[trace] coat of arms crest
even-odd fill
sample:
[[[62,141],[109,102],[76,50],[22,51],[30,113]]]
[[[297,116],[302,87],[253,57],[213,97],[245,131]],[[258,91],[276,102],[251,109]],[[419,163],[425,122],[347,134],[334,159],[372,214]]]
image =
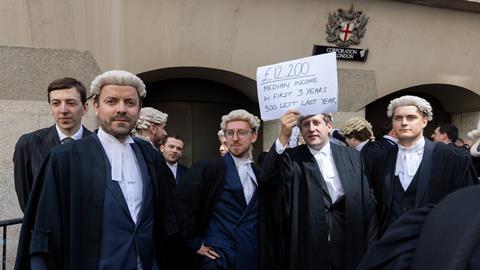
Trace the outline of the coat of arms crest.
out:
[[[343,47],[347,47],[351,45],[358,45],[360,42],[360,40],[364,35],[366,31],[366,25],[368,21],[369,17],[365,16],[362,11],[355,11],[353,5],[347,10],[339,9],[338,8],[337,12],[329,13],[328,22],[326,26],[327,42],[334,43],[338,46]]]

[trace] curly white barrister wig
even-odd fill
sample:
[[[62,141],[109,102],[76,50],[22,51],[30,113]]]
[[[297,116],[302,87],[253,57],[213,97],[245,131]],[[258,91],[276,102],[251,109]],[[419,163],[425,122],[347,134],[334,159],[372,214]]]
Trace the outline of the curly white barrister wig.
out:
[[[223,129],[219,130],[217,134],[220,142],[221,141],[224,139],[225,139],[225,135],[223,130],[221,130]]]
[[[332,123],[333,125],[333,117],[332,113],[321,113],[322,117],[325,123]],[[300,115],[297,121],[297,127],[301,128],[302,122],[307,119],[311,117],[316,116],[316,115],[311,114],[313,115]]]
[[[152,124],[166,124],[168,118],[168,114],[162,112],[151,107],[145,107],[141,109],[140,114],[135,127],[138,130],[144,130],[148,129],[151,125]]]
[[[432,108],[429,102],[422,98],[416,96],[406,95],[392,100],[388,106],[387,110],[387,114],[388,118],[393,116],[393,112],[396,107],[403,106],[416,106],[421,113],[430,121],[433,119],[433,115]]]
[[[476,141],[480,139],[480,130],[476,129],[474,130],[473,130],[467,133],[467,138],[468,136],[471,140]]]
[[[352,118],[351,118],[346,122],[344,127],[341,132],[344,136],[348,135],[354,132],[359,132],[365,129],[373,136],[373,130],[372,126],[367,120],[362,117],[354,117]]]
[[[480,122],[479,120],[477,127],[478,128],[467,133],[467,136],[471,139],[473,143],[471,147],[470,148],[470,152],[473,157],[480,157],[479,145],[480,143]]]
[[[227,123],[232,121],[241,120],[246,121],[248,122],[255,133],[259,131],[261,120],[256,116],[255,116],[247,111],[242,109],[237,109],[239,110],[234,110],[229,113],[229,114],[222,116],[222,120],[220,126],[221,130],[225,130]]]
[[[99,95],[101,90],[103,86],[110,85],[130,86],[135,88],[138,92],[140,97],[145,98],[146,94],[146,88],[144,82],[140,78],[133,74],[127,71],[119,70],[112,70],[103,73],[99,75],[92,81],[90,89],[90,94],[94,96]]]

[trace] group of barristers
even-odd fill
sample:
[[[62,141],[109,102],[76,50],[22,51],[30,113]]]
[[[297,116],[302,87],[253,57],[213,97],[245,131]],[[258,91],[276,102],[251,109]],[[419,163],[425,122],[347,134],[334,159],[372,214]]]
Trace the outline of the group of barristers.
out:
[[[387,110],[397,142],[386,144],[376,154],[374,160],[366,161],[359,151],[330,142],[333,125],[331,114],[301,115],[297,110],[289,110],[281,118],[278,138],[264,157],[261,169],[252,162],[252,145],[257,139],[261,120],[245,110],[235,110],[222,117],[220,125],[228,152],[221,157],[195,163],[186,174],[178,162],[184,142],[177,136],[166,138],[165,128],[167,115],[152,108],[142,108],[142,100],[146,95],[145,85],[137,76],[125,71],[109,71],[95,77],[90,88],[99,129],[91,133],[81,125],[81,116],[87,112],[86,90],[76,79],[68,78],[55,81],[48,88],[49,107],[56,121],[55,126],[21,136],[17,144],[14,156],[16,189],[21,207],[25,214],[20,237],[15,269],[333,269],[408,269],[415,260],[416,239],[421,239],[421,231],[434,206],[453,191],[476,184],[477,177],[468,153],[445,144],[433,143],[423,137],[423,130],[433,116],[430,104],[424,98],[405,96],[392,100]],[[298,127],[305,144],[289,148],[293,127]]]

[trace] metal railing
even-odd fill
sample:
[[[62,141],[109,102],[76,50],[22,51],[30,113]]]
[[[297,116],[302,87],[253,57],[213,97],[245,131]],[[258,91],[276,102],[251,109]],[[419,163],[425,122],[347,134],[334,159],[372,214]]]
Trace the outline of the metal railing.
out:
[[[22,218],[16,218],[18,219],[14,219],[4,220],[0,221],[0,227],[3,227],[3,232],[2,251],[2,270],[5,270],[6,268],[7,248],[7,227],[12,225],[21,224],[23,220]]]

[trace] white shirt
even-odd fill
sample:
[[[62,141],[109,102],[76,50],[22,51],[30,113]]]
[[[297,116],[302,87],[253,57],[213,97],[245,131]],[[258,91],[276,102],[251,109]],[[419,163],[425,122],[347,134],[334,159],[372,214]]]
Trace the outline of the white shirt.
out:
[[[71,136],[68,136],[62,132],[58,125],[55,125],[57,132],[59,136],[60,141],[67,137],[71,137],[72,139],[77,140],[81,139],[83,135],[83,127],[81,124],[79,130]]]
[[[251,165],[252,163],[251,159],[247,158],[239,158],[234,156],[229,153],[232,157],[235,163],[243,189],[245,199],[247,204],[249,203],[254,193],[257,186],[258,186],[256,177],[254,173]]]
[[[138,214],[140,210],[143,197],[143,185],[141,172],[135,154],[131,145],[129,145],[135,143],[130,136],[123,142],[118,141],[115,137],[107,133],[99,126],[98,133],[98,137],[111,165],[111,172],[112,180],[118,182],[119,184],[125,199],[131,216],[134,222],[137,223]]]
[[[157,151],[159,151],[159,150],[152,142],[149,137],[145,137],[138,134],[135,134],[134,136],[151,144],[153,148]]]
[[[425,141],[424,136],[411,147],[407,148],[399,144],[398,145],[398,151],[395,170],[395,175],[399,177],[402,186],[404,190],[407,190],[415,175],[419,167],[422,160],[424,151]]]
[[[309,146],[308,148],[315,159],[326,184],[328,191],[333,203],[337,201],[340,197],[344,195],[344,190],[340,180],[336,166],[333,157],[329,141],[328,143],[319,150],[317,150]],[[281,154],[285,151],[286,147],[281,144],[278,138],[275,143],[277,153]]]
[[[382,137],[390,140],[396,144],[398,144],[398,139],[393,137],[389,135],[385,135]]]
[[[360,151],[361,151],[364,146],[370,141],[368,140],[363,142],[362,142],[358,144],[355,148],[355,150]]]
[[[296,126],[292,128],[292,133],[290,137],[288,142],[288,146],[289,148],[293,148],[297,146],[298,144],[298,138],[300,134],[300,129]]]
[[[176,174],[178,166],[178,162],[172,165],[170,163],[166,162],[167,166],[169,167],[173,174],[175,179],[176,179]]]

